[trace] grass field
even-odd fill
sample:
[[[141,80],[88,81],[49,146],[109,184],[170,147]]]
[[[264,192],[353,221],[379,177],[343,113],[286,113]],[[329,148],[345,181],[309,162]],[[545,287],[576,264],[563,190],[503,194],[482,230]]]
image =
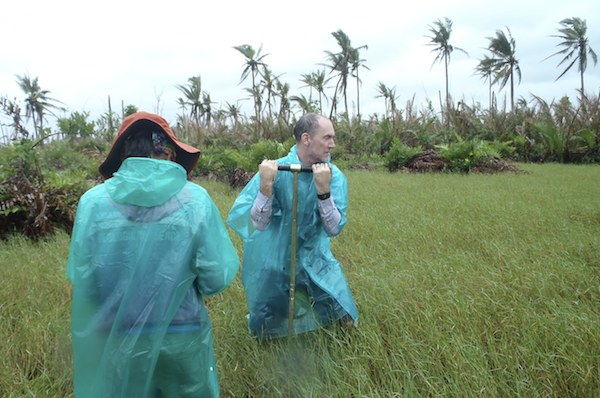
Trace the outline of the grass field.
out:
[[[359,329],[348,330],[332,327],[292,338],[258,343],[248,334],[245,322],[247,310],[240,277],[223,293],[206,301],[214,327],[213,333],[222,397],[472,397],[600,397],[600,167],[547,164],[543,165],[518,165],[528,173],[488,175],[393,174],[383,171],[348,171],[349,193],[348,225],[332,243],[332,250],[341,263],[360,312]],[[72,396],[71,350],[69,337],[70,285],[65,275],[69,238],[65,233],[34,244],[17,237],[0,244],[0,397]],[[238,192],[220,183],[202,181],[225,218]],[[241,257],[242,243],[235,233],[231,235]]]

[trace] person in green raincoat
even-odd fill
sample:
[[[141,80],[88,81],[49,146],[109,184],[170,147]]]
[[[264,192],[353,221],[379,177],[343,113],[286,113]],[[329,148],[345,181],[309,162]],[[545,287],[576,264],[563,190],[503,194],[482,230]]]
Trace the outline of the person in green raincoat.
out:
[[[309,113],[300,118],[294,129],[296,144],[287,156],[277,160],[264,160],[259,167],[259,171],[240,193],[229,214],[227,223],[244,241],[242,280],[245,288],[249,310],[248,321],[249,330],[259,338],[274,338],[288,335],[289,316],[293,316],[294,333],[303,333],[339,321],[348,326],[355,325],[358,319],[358,311],[340,265],[330,251],[330,238],[339,234],[346,223],[347,195],[347,180],[340,170],[329,162],[331,149],[335,147],[335,132],[331,121],[320,115]],[[293,188],[293,175],[289,172],[278,172],[278,165],[300,164],[312,168],[313,173],[300,173],[298,185],[296,273],[296,285],[294,315],[289,314],[289,306]]]
[[[79,202],[70,247],[67,275],[73,286],[72,307],[72,335],[75,397],[129,398],[134,397],[219,397],[219,388],[212,341],[211,323],[202,298],[220,293],[232,282],[239,268],[239,260],[218,210],[204,188],[187,181],[187,176],[198,160],[200,150],[178,141],[165,119],[143,111],[124,119],[111,151],[100,167],[100,172],[108,180],[83,194]]]

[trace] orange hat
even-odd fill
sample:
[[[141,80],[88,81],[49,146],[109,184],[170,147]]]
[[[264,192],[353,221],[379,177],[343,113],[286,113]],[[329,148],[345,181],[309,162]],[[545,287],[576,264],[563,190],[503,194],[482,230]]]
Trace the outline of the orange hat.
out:
[[[106,178],[111,178],[121,165],[123,160],[121,156],[124,143],[131,134],[142,129],[164,132],[174,144],[177,148],[176,162],[185,168],[188,174],[193,170],[199,158],[201,151],[198,149],[179,141],[171,130],[166,120],[160,116],[146,112],[138,112],[125,118],[123,121],[114,143],[106,159],[99,167],[99,172]]]

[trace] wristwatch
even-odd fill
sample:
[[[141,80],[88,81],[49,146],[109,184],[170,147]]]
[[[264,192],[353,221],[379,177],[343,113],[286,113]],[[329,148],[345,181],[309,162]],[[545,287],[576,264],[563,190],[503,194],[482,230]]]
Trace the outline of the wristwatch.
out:
[[[331,197],[330,192],[326,192],[328,193],[320,194],[317,195],[319,200],[325,200]]]

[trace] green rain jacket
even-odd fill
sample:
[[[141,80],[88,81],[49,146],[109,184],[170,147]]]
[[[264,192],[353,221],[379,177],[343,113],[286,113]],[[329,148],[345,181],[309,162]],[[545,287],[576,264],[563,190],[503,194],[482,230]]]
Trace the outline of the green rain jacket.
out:
[[[70,248],[67,275],[73,286],[72,317],[72,338],[76,397],[151,397],[155,396],[218,397],[219,391],[211,332],[212,327],[202,297],[218,294],[232,282],[239,268],[239,260],[217,208],[204,188],[187,181],[185,169],[177,163],[147,158],[127,158],[112,178],[85,193],[79,203]]]
[[[242,271],[242,279],[246,292],[249,311],[248,322],[250,331],[260,338],[282,337],[288,335],[288,325],[293,195],[293,173],[280,171],[277,175],[273,188],[274,197],[270,224],[264,231],[256,230],[249,215],[260,188],[260,175],[256,174],[239,195],[230,211],[227,223],[244,241],[244,253]],[[312,173],[299,173],[297,220],[296,285],[294,313],[294,333],[301,333],[316,329],[344,315],[350,315],[355,322],[358,318],[358,312],[350,290],[339,263],[332,254],[330,248],[330,238],[323,227],[319,211],[317,194]],[[346,224],[347,194],[347,180],[337,166],[330,164],[332,169],[331,194],[341,215],[338,234]],[[286,157],[276,160],[281,165],[300,164],[295,145]]]

